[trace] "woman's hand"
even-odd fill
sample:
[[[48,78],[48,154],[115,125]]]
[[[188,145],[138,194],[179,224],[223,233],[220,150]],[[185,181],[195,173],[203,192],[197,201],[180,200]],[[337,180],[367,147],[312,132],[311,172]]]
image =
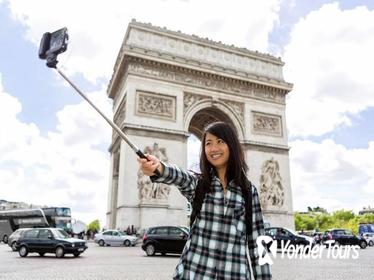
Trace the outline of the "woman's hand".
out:
[[[147,159],[139,158],[137,159],[139,163],[139,167],[143,172],[145,175],[150,176],[155,175],[155,170],[158,169],[161,175],[162,175],[164,171],[164,167],[162,163],[161,163],[159,159],[152,155],[145,154],[145,155],[149,160],[148,162]]]

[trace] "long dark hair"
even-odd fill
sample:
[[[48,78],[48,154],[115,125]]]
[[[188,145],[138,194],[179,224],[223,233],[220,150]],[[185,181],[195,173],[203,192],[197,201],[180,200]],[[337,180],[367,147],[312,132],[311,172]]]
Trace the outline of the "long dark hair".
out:
[[[205,128],[203,136],[201,142],[200,163],[201,177],[204,183],[204,187],[209,188],[210,192],[212,189],[212,174],[217,175],[215,168],[211,165],[206,156],[205,151],[205,143],[207,132],[221,139],[228,145],[229,149],[229,157],[227,165],[226,174],[226,179],[227,183],[234,180],[234,183],[242,188],[247,187],[246,174],[248,170],[248,167],[245,161],[244,153],[236,132],[233,127],[229,124],[225,122],[215,122],[210,124]]]

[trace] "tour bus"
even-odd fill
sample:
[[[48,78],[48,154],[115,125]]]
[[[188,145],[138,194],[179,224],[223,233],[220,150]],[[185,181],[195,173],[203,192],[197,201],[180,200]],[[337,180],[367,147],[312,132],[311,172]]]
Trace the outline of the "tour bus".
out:
[[[16,230],[20,228],[52,227],[61,228],[68,232],[72,231],[71,230],[71,213],[70,208],[62,207],[49,207],[51,208],[28,209],[4,210],[0,211],[0,242],[8,243],[8,236]]]

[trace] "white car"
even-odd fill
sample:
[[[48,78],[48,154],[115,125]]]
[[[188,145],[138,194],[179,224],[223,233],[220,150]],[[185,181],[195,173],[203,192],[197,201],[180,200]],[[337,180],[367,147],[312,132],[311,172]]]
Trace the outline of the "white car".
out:
[[[137,242],[137,237],[129,235],[126,235],[125,233],[118,230],[106,230],[104,231],[96,234],[93,240],[101,246],[110,245],[115,245],[120,246],[118,245],[131,246],[135,246]]]
[[[367,242],[369,246],[374,246],[374,233],[364,233],[363,236]]]

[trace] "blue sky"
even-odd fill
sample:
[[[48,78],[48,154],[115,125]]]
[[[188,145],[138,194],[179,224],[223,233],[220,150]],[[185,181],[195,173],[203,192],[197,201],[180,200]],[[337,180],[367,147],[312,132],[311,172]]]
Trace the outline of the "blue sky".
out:
[[[61,56],[60,66],[110,117],[112,104],[106,97],[106,88],[111,76],[115,60],[128,24],[132,18],[187,33],[279,56],[285,61],[284,74],[286,80],[294,84],[294,89],[287,98],[287,121],[289,134],[291,177],[295,210],[305,210],[307,206],[321,206],[331,210],[344,208],[357,211],[364,206],[374,205],[374,85],[372,77],[374,61],[373,49],[374,1],[283,1],[279,0],[259,1],[226,1],[169,0],[159,1],[89,1],[90,13],[86,7],[88,1],[0,1],[0,199],[52,205],[70,205],[77,217],[87,222],[98,217],[104,222],[106,210],[109,166],[109,156],[107,152],[111,137],[110,129],[53,70],[49,69],[37,56],[39,41],[43,33],[67,26],[71,37],[68,53]]]

